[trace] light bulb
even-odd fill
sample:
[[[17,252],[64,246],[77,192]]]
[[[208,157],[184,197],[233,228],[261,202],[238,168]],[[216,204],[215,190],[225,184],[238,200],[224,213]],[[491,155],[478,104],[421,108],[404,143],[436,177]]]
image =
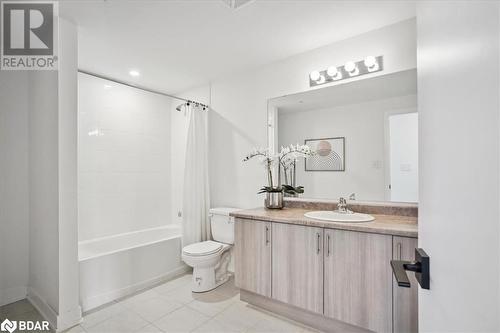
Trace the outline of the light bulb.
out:
[[[333,66],[332,66],[328,68],[327,71],[328,76],[333,77],[337,75],[338,74],[338,70],[337,67]]]
[[[320,75],[320,78],[317,80],[316,81],[317,84],[321,84],[325,83],[326,80],[324,75]]]
[[[317,81],[319,80],[321,76],[319,72],[320,71],[312,71],[310,74],[310,79],[313,81]]]
[[[346,63],[344,67],[347,72],[348,72],[350,76],[353,76],[359,74],[359,71],[355,63],[351,61],[350,61]]]
[[[365,58],[364,63],[367,68],[369,71],[373,71],[378,70],[378,66],[377,59],[373,56],[369,56]]]
[[[350,61],[345,64],[345,70],[350,73],[354,72],[356,68],[356,64],[354,62]]]
[[[338,71],[337,67],[332,66],[327,69],[327,74],[334,80],[338,80],[342,78],[342,73],[339,71]]]

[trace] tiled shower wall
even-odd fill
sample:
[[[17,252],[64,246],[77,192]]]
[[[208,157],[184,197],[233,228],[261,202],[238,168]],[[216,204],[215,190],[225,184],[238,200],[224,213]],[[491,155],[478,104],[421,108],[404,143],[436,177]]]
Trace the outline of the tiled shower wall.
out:
[[[170,112],[171,99],[163,96],[147,92],[84,74],[79,74],[78,151],[79,241],[165,225],[171,221],[170,136]]]

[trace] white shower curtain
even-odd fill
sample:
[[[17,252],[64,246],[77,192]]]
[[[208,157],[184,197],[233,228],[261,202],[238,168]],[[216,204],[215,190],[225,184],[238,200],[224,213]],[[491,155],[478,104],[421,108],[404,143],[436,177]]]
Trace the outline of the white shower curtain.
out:
[[[208,135],[207,131],[208,123],[208,112],[201,107],[192,105],[189,110],[189,129],[188,129],[183,192],[183,246],[210,239],[211,235],[209,215],[209,204],[208,159]]]

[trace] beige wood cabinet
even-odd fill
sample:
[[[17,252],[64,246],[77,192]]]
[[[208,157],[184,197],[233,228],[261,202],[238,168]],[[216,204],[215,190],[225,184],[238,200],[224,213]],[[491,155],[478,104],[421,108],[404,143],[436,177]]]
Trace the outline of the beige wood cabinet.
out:
[[[235,259],[235,283],[237,287],[267,297],[271,297],[271,223],[251,220],[243,220],[237,218],[235,221],[235,247],[234,251]]]
[[[394,332],[410,333],[418,332],[418,283],[415,277],[415,274],[408,272],[409,280],[410,278],[411,288],[406,288],[398,287],[396,280],[393,278],[393,320]],[[393,236],[393,259],[398,260],[414,260],[415,249],[418,245],[418,241],[416,238],[412,238]]]
[[[321,314],[323,313],[323,229],[319,228],[279,223],[272,223],[272,298],[279,301],[304,309]]]
[[[418,311],[417,294],[418,286],[413,273],[409,273],[412,288],[400,288],[394,280],[390,263],[390,259],[413,260],[417,239],[379,234],[305,226],[275,222],[268,222],[237,218],[235,222],[235,281],[237,286],[243,290],[266,297],[269,302],[277,301],[278,307],[290,306],[289,310],[284,309],[282,314],[295,313],[292,317],[297,321],[297,309],[308,310],[300,313],[310,325],[319,322],[327,323],[323,327],[332,327],[340,322],[377,332],[418,332]],[[331,323],[323,322],[330,319]]]
[[[392,258],[392,236],[340,230],[327,230],[325,232],[325,241],[324,284],[325,294],[324,315],[328,317],[377,332],[392,332],[392,271],[389,263]]]

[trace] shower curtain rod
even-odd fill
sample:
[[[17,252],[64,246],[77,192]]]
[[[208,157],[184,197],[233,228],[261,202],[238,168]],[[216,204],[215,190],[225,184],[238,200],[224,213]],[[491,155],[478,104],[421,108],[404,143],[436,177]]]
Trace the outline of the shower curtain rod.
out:
[[[78,69],[78,72],[84,74],[106,80],[110,81],[130,87],[157,94],[172,98],[183,101],[187,103],[190,103],[201,106],[208,109],[210,107],[209,106],[199,102],[193,100],[189,100],[184,98],[169,94],[159,91],[147,88],[142,86],[136,85],[108,77],[103,75],[80,69]]]

